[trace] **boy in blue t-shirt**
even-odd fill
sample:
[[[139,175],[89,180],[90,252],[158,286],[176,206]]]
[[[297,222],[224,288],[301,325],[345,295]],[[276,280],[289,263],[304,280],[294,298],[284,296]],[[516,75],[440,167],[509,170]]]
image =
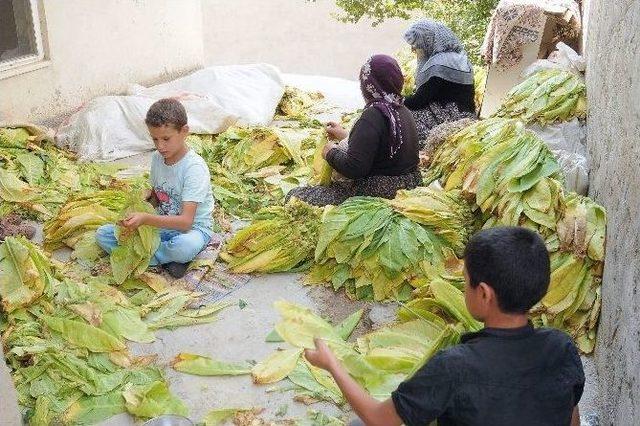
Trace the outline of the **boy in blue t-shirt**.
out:
[[[132,230],[142,225],[147,225],[160,228],[160,245],[150,262],[150,266],[161,265],[175,278],[184,276],[189,262],[207,245],[212,235],[212,214],[214,206],[209,170],[204,160],[187,146],[186,141],[189,131],[186,112],[182,104],[174,99],[163,99],[156,102],[150,107],[145,120],[157,151],[153,153],[150,175],[152,189],[147,196],[147,200],[153,204],[158,214],[132,213],[122,221],[121,225]],[[97,229],[96,236],[97,243],[109,254],[118,243],[115,236],[115,224],[107,224]]]

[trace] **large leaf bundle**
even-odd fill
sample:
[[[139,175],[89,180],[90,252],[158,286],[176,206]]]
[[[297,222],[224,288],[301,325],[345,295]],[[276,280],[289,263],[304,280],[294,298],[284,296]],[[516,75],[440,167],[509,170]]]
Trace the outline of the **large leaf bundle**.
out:
[[[465,246],[474,229],[475,217],[469,205],[461,196],[460,191],[445,191],[437,190],[427,187],[419,187],[412,190],[400,190],[394,199],[388,202],[395,210],[415,222],[427,227],[440,237],[444,239],[457,255],[461,256]]]
[[[44,226],[44,232],[45,248],[51,250],[66,246],[74,249],[78,242],[89,235],[93,239],[95,229],[102,225],[109,223],[114,223],[118,220],[120,212],[124,209],[127,198],[127,192],[120,190],[103,190],[90,195],[80,195],[72,198],[63,206],[55,217],[47,221]]]
[[[318,92],[307,92],[291,86],[286,86],[284,94],[276,110],[276,119],[292,120],[297,121],[302,125],[310,127],[322,127],[321,123],[311,118],[317,111],[319,105],[325,96]]]
[[[562,175],[556,158],[543,141],[532,132],[525,130],[521,124],[514,120],[490,119],[473,124],[450,138],[437,151],[431,168],[427,173],[429,181],[440,178],[446,190],[461,189],[465,195],[469,196],[489,219],[488,226],[503,225],[522,225],[554,231],[555,226],[563,207]],[[550,233],[543,230],[543,234]]]
[[[265,167],[282,165],[289,166],[293,165],[302,166],[307,165],[307,160],[313,155],[318,139],[321,135],[320,131],[304,129],[298,129],[271,127],[254,127],[252,128],[232,128],[221,134],[216,143],[221,143],[227,145],[228,149],[221,162],[224,167],[236,173],[255,172]]]
[[[595,345],[596,331],[600,310],[600,293],[605,252],[606,216],[604,209],[589,198],[570,192],[566,197],[566,207],[561,219],[557,225],[557,233],[547,238],[547,246],[551,253],[551,280],[548,292],[540,303],[533,310],[535,321],[540,324],[549,325],[563,329],[573,336],[580,350],[586,353],[592,352]]]
[[[20,127],[16,128],[0,127],[0,215],[16,210],[39,219],[46,219],[52,217],[66,200],[69,194],[90,191],[109,184],[118,167],[113,165],[81,164],[75,162],[75,158],[71,153],[57,148],[44,132],[34,127]]]
[[[595,344],[596,332],[600,309],[601,299],[600,295],[602,266],[588,258],[581,258],[572,253],[559,251],[551,254],[551,280],[548,292],[537,306],[532,309],[532,316],[535,324],[548,326],[563,329],[573,337],[579,349],[586,354],[593,351]]]
[[[321,227],[319,239],[315,254],[315,264],[307,278],[308,283],[324,283],[332,285],[335,290],[344,287],[350,297],[361,299],[407,299],[411,291],[411,282],[419,276],[422,262],[438,265],[443,264],[446,258],[452,256],[452,250],[445,236],[437,234],[438,229],[420,225],[394,210],[387,200],[368,197],[355,197],[325,213]]]
[[[500,109],[496,112],[495,116],[502,117],[518,118],[528,123],[536,121],[543,125],[548,123],[569,121],[575,118],[585,119],[586,115],[587,100],[586,95],[586,86],[582,76],[560,69],[544,69],[536,72],[530,76],[523,82],[512,89],[507,95]]]
[[[204,158],[210,168],[214,196],[225,211],[239,218],[251,218],[261,208],[280,203],[291,189],[307,183],[314,173],[313,168],[314,154],[325,139],[322,130],[305,128],[256,127],[247,128],[234,127],[214,138],[207,135],[190,135],[189,142],[192,148]]]
[[[313,259],[314,250],[318,239],[318,230],[320,225],[321,209],[309,205],[296,199],[292,199],[286,206],[275,206],[264,209],[257,213],[252,223],[235,234],[227,243],[221,257],[228,262],[230,269],[237,273],[266,272],[279,272],[302,269],[308,266],[309,261]]]
[[[545,240],[552,259],[552,279],[548,294],[535,311],[534,320],[539,324],[546,324],[563,329],[572,335],[583,352],[591,352],[595,343],[595,330],[600,308],[599,296],[605,250],[606,216],[604,209],[588,198],[564,191],[557,163],[542,141],[538,139],[515,119],[493,118],[473,124],[450,138],[438,150],[431,169],[427,173],[427,180],[440,179],[446,189],[460,188],[467,197],[475,202],[483,214],[484,228],[505,225],[525,226],[539,232]]]
[[[147,225],[143,225],[134,230],[130,230],[122,226],[118,225],[116,228],[116,237],[118,241],[118,246],[111,251],[110,260],[113,276],[117,284],[121,284],[128,278],[132,276],[134,277],[143,273],[147,268],[151,259],[158,247],[160,242],[159,232],[157,228]],[[143,200],[142,194],[138,192],[134,192],[130,196],[124,208],[120,214],[120,219],[122,220],[132,213],[148,213],[155,214],[154,208],[147,202]]]

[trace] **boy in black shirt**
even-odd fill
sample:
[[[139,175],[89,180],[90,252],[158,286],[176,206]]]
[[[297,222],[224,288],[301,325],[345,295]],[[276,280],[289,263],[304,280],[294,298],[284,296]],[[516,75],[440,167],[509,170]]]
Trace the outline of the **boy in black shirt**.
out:
[[[527,313],[546,293],[550,279],[550,260],[543,241],[538,235],[524,228],[506,227],[483,230],[470,239],[465,251],[465,299],[468,310],[478,320],[484,322],[485,329],[464,335],[460,344],[439,352],[412,377],[401,384],[388,400],[380,402],[371,397],[349,375],[322,340],[316,339],[316,350],[306,350],[306,357],[313,364],[331,373],[353,409],[367,426],[425,426],[437,419],[439,426],[454,425],[579,425],[578,403],[584,388],[584,374],[578,353],[569,336],[561,331],[545,328],[534,329],[528,321]]]

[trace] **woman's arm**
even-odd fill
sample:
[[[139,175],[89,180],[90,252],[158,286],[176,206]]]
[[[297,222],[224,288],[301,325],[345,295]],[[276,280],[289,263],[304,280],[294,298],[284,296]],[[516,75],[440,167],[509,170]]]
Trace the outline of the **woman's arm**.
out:
[[[408,109],[413,110],[418,110],[426,108],[434,99],[434,95],[438,89],[436,82],[434,77],[427,82],[423,84],[416,90],[414,94],[409,96],[404,99],[404,104]]]
[[[335,148],[330,149],[326,154],[325,158],[332,168],[345,177],[353,179],[369,176],[371,172],[374,161],[380,142],[380,131],[374,119],[369,118],[376,114],[382,115],[377,112],[365,112],[361,118],[356,122],[349,136],[349,143],[347,151]]]

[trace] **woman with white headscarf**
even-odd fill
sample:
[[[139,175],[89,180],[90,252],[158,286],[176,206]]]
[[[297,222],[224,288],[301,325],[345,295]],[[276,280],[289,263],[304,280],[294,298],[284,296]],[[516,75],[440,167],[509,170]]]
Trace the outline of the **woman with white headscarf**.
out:
[[[458,120],[475,117],[474,84],[473,68],[459,39],[448,27],[441,23],[426,19],[413,24],[404,35],[404,39],[411,46],[417,57],[417,65],[415,78],[416,89],[414,94],[405,98],[404,105],[412,111],[416,122],[420,147],[422,149],[431,129],[441,124]]]

